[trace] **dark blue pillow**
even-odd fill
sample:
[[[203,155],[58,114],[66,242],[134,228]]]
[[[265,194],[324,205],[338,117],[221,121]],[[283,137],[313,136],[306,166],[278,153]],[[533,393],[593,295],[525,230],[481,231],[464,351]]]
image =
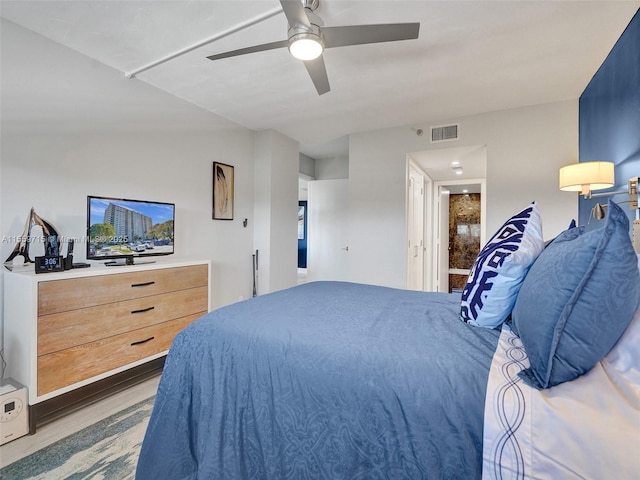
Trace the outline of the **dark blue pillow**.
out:
[[[519,334],[530,361],[530,367],[519,374],[527,384],[539,389],[547,388],[573,379],[587,372],[611,350],[630,322],[640,299],[640,279],[636,257],[629,234],[629,223],[624,211],[613,202],[609,202],[608,216],[603,228],[586,233],[582,227],[571,229],[561,233],[540,255],[530,269],[522,285],[512,313],[514,330]]]

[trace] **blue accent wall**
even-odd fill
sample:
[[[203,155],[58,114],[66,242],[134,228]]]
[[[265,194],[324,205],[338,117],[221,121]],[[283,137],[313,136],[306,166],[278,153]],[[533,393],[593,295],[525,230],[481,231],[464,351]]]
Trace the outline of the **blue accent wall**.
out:
[[[582,94],[579,100],[579,162],[598,160],[614,161],[616,184],[612,189],[598,191],[593,193],[621,190],[626,187],[629,178],[640,175],[640,10],[638,10],[621,36]],[[587,225],[592,207],[598,202],[604,203],[608,202],[608,197],[589,200],[579,199],[579,225]],[[622,204],[630,219],[635,219],[635,213],[628,208],[628,204]],[[590,229],[599,227],[602,223],[591,220]],[[627,200],[626,195],[611,197],[616,201]]]

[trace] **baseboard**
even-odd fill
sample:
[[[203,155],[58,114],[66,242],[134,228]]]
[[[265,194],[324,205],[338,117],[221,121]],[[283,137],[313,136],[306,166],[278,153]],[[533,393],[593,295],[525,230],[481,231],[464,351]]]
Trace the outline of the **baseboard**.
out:
[[[37,428],[84,407],[142,382],[162,372],[166,357],[164,356],[146,363],[95,382],[91,384],[34,405],[29,405],[29,434],[35,434]]]

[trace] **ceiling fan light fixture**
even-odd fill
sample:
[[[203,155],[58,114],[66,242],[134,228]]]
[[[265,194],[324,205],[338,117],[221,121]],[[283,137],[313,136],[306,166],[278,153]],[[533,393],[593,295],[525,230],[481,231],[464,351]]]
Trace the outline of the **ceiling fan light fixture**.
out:
[[[321,39],[318,35],[311,33],[300,33],[293,36],[289,39],[289,52],[296,58],[304,61],[316,59],[322,54],[324,47]]]

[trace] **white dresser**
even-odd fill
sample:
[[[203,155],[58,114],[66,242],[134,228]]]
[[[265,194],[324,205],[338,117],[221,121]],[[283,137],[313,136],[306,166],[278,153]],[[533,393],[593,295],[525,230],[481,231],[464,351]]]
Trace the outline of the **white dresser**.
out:
[[[89,268],[42,274],[35,274],[32,267],[17,267],[11,272],[6,271],[4,279],[4,339],[7,374],[28,387],[28,404],[32,406],[166,355],[175,334],[210,310],[209,280],[209,261],[176,263],[107,267],[99,264]]]

